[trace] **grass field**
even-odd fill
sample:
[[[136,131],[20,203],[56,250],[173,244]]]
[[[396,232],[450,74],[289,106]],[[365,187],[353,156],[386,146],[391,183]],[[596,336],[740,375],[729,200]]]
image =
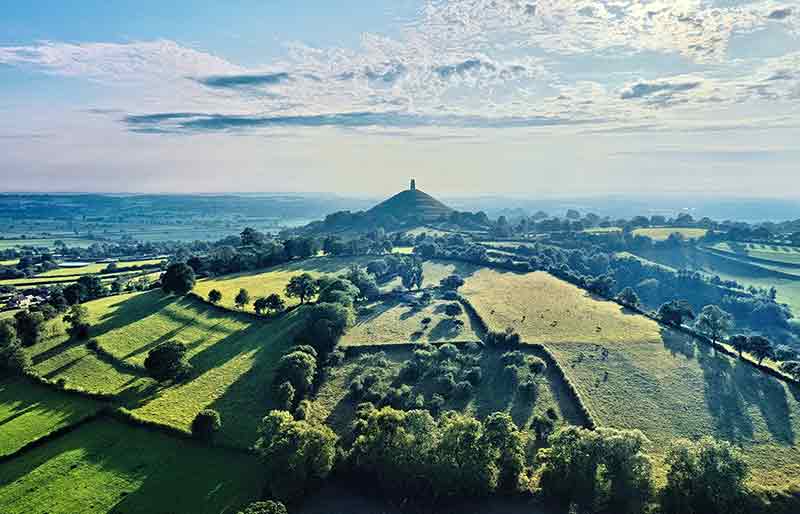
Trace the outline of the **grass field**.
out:
[[[32,277],[21,279],[4,279],[0,280],[0,285],[6,285],[15,287],[19,289],[24,289],[38,286],[55,284],[66,285],[76,281],[83,275],[77,274],[73,271],[73,275],[57,276],[43,276],[39,275]],[[109,283],[119,279],[138,279],[144,276],[151,281],[157,280],[161,274],[161,270],[147,273],[147,270],[141,270],[98,275],[104,283]]]
[[[592,343],[604,341],[633,342],[652,339],[658,336],[659,328],[657,324],[640,316],[631,315],[614,302],[595,300],[585,291],[543,272],[520,274],[483,268],[468,278],[460,291],[471,303],[489,325],[501,329],[512,327],[528,342],[575,342]]]
[[[542,273],[517,274],[482,270],[469,279],[462,290],[492,329],[501,330],[509,326],[516,328],[527,342],[543,342],[554,354],[600,424],[608,427],[641,429],[652,442],[650,450],[660,459],[668,442],[677,437],[698,438],[707,434],[743,446],[748,461],[753,467],[755,481],[763,485],[782,485],[800,475],[800,390],[760,372],[748,364],[711,352],[709,348],[682,335],[666,331],[654,322],[638,315],[627,314],[615,303],[593,300],[581,290]],[[664,469],[659,464],[658,474],[662,480]]]
[[[12,309],[14,310],[9,310],[0,312],[0,320],[14,317],[14,315],[20,310],[18,309]]]
[[[795,265],[800,265],[800,247],[751,243],[721,242],[712,246],[713,249],[731,253],[745,257],[753,257],[786,264]]]
[[[200,446],[141,428],[135,428],[110,420],[97,420],[0,466],[0,510],[5,514],[67,514],[100,513],[150,514],[180,512],[205,513],[234,513],[245,504],[259,496],[264,481],[259,464],[253,456]]]
[[[345,272],[352,264],[364,265],[377,257],[340,258],[332,257],[319,257],[276,266],[263,271],[228,275],[198,281],[194,288],[195,292],[205,298],[210,290],[216,289],[222,292],[223,297],[220,304],[231,309],[235,307],[234,299],[241,288],[247,289],[253,301],[258,298],[267,296],[272,293],[279,293],[289,306],[298,304],[299,300],[285,297],[285,287],[293,276],[308,273],[315,277],[325,274],[337,274]],[[245,309],[252,312],[253,308],[252,303]]]
[[[554,408],[562,421],[574,424],[580,424],[580,416],[561,382],[549,371],[540,380],[539,396],[533,402],[520,397],[514,388],[503,382],[501,372],[503,366],[500,361],[501,351],[492,349],[484,349],[480,361],[483,379],[471,397],[466,401],[453,398],[448,399],[442,409],[466,412],[481,418],[498,411],[509,412],[519,426],[528,428],[534,415],[545,413],[548,408]],[[314,398],[311,419],[328,424],[342,435],[354,417],[357,403],[348,394],[349,385],[355,377],[365,372],[376,372],[386,384],[397,384],[397,377],[403,362],[414,356],[409,349],[389,348],[380,354],[370,353],[348,358],[342,365],[332,368]],[[427,401],[435,390],[434,385],[425,379],[413,387],[413,394],[422,394]],[[375,365],[375,356],[383,354],[389,362],[389,367]],[[523,349],[526,354],[540,355],[532,349]]]
[[[64,238],[16,239],[10,238],[5,239],[0,239],[0,250],[24,247],[55,247],[55,241],[62,240],[68,247],[87,247],[99,242],[95,240],[75,238],[76,239]]]
[[[12,259],[8,260],[0,260],[0,266],[15,266],[19,263],[19,259]]]
[[[43,273],[37,274],[36,277],[72,277],[93,274],[98,274],[107,269],[109,263],[93,263],[80,267],[67,267],[54,269]],[[162,263],[164,259],[151,259],[126,262],[120,262],[116,263],[119,268],[125,268],[137,266],[146,267],[156,267]]]
[[[392,253],[407,255],[413,254],[414,248],[413,246],[402,246],[398,247],[393,247],[392,249]]]
[[[206,408],[215,408],[225,421],[219,440],[245,448],[255,441],[257,424],[269,407],[273,367],[283,351],[292,343],[294,331],[300,326],[305,311],[297,309],[276,320],[257,320],[245,315],[218,309],[190,297],[165,296],[159,290],[150,292],[116,296],[86,303],[92,324],[92,336],[113,358],[100,358],[82,343],[68,341],[58,320],[48,329],[51,337],[27,350],[33,359],[35,373],[50,379],[65,379],[70,386],[116,395],[140,417],[187,431],[196,413]],[[145,375],[144,370],[131,369],[127,365],[141,366],[149,349],[169,340],[182,341],[188,348],[187,358],[194,368],[192,379],[185,383],[159,385]]]
[[[634,235],[640,235],[647,236],[656,241],[662,241],[668,239],[670,235],[676,233],[681,235],[687,239],[694,239],[702,237],[707,233],[707,229],[701,228],[682,228],[664,227],[662,228],[639,228],[634,230]]]
[[[17,379],[7,379],[0,382],[0,456],[12,453],[25,445],[42,437],[57,429],[71,425],[97,412],[101,404],[86,398],[57,391],[29,380]]]
[[[479,341],[480,339],[477,327],[465,312],[458,317],[465,325],[459,330],[448,316],[444,315],[444,308],[449,302],[438,300],[423,308],[417,308],[398,301],[394,301],[374,302],[364,306],[369,312],[360,313],[355,326],[349,329],[341,341],[341,345],[376,344],[387,343],[414,342]],[[430,317],[430,322],[423,325],[422,320]]]
[[[596,227],[594,228],[585,229],[584,232],[592,234],[602,234],[622,232],[622,229],[618,227]]]

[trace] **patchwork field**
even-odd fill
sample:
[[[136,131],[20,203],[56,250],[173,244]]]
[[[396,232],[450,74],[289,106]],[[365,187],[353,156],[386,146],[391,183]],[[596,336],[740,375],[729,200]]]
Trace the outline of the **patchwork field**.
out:
[[[618,227],[595,227],[593,228],[585,229],[584,232],[592,234],[602,234],[622,232],[622,229]]]
[[[43,276],[39,275],[27,278],[19,279],[4,279],[0,280],[0,285],[12,286],[21,289],[29,288],[38,286],[59,284],[64,285],[77,281],[82,275],[71,274],[73,275],[55,276]],[[147,270],[142,270],[99,275],[103,283],[109,283],[119,279],[127,280],[130,279],[139,279],[145,276],[147,280],[154,281],[159,279],[161,272],[157,271],[148,273]]]
[[[721,242],[712,246],[713,249],[734,254],[741,257],[748,257],[770,261],[777,263],[781,263],[800,266],[800,247],[751,243]]]
[[[68,341],[58,320],[49,328],[51,337],[27,350],[33,359],[35,373],[53,380],[64,379],[69,386],[116,395],[137,415],[143,418],[187,430],[196,414],[204,408],[215,408],[225,421],[219,439],[226,444],[247,447],[255,440],[257,424],[269,407],[273,367],[282,353],[292,342],[292,336],[304,315],[303,309],[297,309],[275,320],[259,320],[213,307],[190,297],[179,298],[152,291],[143,293],[110,297],[87,303],[93,325],[92,336],[111,357],[101,357],[81,343]],[[184,342],[189,349],[187,356],[194,369],[192,379],[185,383],[160,385],[147,377],[141,366],[148,350],[169,339]]]
[[[445,305],[452,302],[437,300],[422,308],[413,307],[402,302],[395,301],[373,302],[362,307],[355,325],[345,335],[341,341],[341,345],[377,344],[412,342],[480,341],[477,327],[467,314],[463,313],[455,318],[464,322],[460,329],[444,312]],[[427,324],[422,322],[428,320]]]
[[[647,236],[656,241],[662,241],[668,239],[671,234],[679,234],[688,239],[694,239],[702,237],[708,232],[707,229],[701,228],[682,228],[664,227],[662,228],[641,228],[635,229],[633,233],[636,235],[640,235]]]
[[[56,391],[28,380],[18,379],[0,381],[0,456],[11,454],[26,445],[60,428],[74,424],[96,413],[100,406],[99,403],[85,398]]]
[[[93,274],[97,274],[101,273],[108,268],[108,263],[92,263],[85,266],[77,267],[64,267],[55,269],[42,273],[36,275],[36,277],[72,277]],[[158,267],[163,261],[163,259],[151,259],[125,262],[116,262],[117,266],[122,269],[132,267]]]
[[[87,424],[55,440],[0,465],[0,505],[4,514],[28,514],[32,513],[71,514],[116,512],[130,514],[151,514],[161,512],[232,513],[259,495],[263,484],[259,463],[252,456],[197,445],[145,429],[132,427],[110,420],[98,420]]]
[[[600,424],[612,427],[641,429],[652,442],[651,450],[659,459],[670,440],[679,437],[698,438],[707,434],[743,446],[748,461],[753,467],[753,480],[763,485],[784,485],[800,475],[800,390],[760,372],[748,364],[711,351],[708,347],[682,335],[665,330],[644,317],[624,313],[615,303],[593,300],[581,290],[542,273],[516,274],[482,270],[468,281],[462,290],[492,329],[501,330],[509,326],[516,328],[527,342],[543,342],[554,354]],[[596,324],[601,330],[590,330]],[[664,468],[659,467],[660,479]]]
[[[558,413],[559,423],[581,424],[581,418],[565,389],[554,373],[548,370],[539,380],[539,392],[535,399],[523,398],[517,390],[504,381],[502,374],[503,365],[499,359],[503,352],[493,349],[484,349],[480,355],[480,363],[483,379],[468,399],[448,398],[442,410],[456,410],[469,413],[481,418],[498,411],[508,412],[519,426],[529,428],[534,415],[544,415],[550,407]],[[378,375],[382,384],[394,387],[401,385],[398,376],[403,363],[414,356],[412,350],[399,348],[388,348],[383,352],[362,354],[348,358],[342,365],[332,368],[313,400],[311,419],[328,424],[343,435],[354,417],[358,402],[348,394],[350,384],[359,376],[369,372]],[[424,379],[412,387],[412,396],[422,395],[426,402],[437,389],[431,381]],[[523,349],[524,354],[540,356],[534,349]]]
[[[543,272],[521,274],[484,268],[468,278],[460,291],[472,304],[489,326],[502,330],[508,327],[515,329],[527,342],[577,342],[590,343],[610,341],[631,342],[659,340],[659,327],[656,323],[641,316],[632,315],[613,302],[596,300],[583,290]]]
[[[99,242],[95,240],[85,239],[56,238],[22,239],[6,238],[0,240],[0,250],[25,247],[55,247],[55,241],[63,241],[68,247],[87,247]]]

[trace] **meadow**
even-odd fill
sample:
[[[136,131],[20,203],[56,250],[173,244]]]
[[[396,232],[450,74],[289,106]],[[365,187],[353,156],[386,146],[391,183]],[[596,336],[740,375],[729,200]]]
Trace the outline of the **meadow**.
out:
[[[0,250],[28,247],[41,247],[54,248],[56,241],[61,241],[70,247],[79,247],[86,248],[99,241],[89,239],[73,238],[13,238],[9,237],[0,239]]]
[[[669,238],[670,235],[674,234],[678,234],[682,236],[686,239],[696,239],[704,236],[708,232],[707,229],[701,228],[684,228],[663,227],[659,228],[638,228],[633,231],[634,235],[641,235],[649,237],[656,241],[663,241]]]
[[[480,363],[483,379],[468,399],[448,398],[443,406],[442,410],[455,410],[483,418],[495,412],[508,412],[519,426],[529,429],[534,415],[545,415],[548,409],[554,409],[558,416],[558,423],[580,424],[582,420],[563,383],[552,370],[547,370],[539,380],[539,392],[535,399],[525,398],[512,386],[505,382],[502,375],[501,350],[486,348],[481,352]],[[346,359],[344,363],[329,370],[313,400],[310,419],[328,424],[341,435],[345,435],[354,417],[358,402],[348,395],[350,384],[357,376],[370,373],[380,377],[380,382],[387,387],[400,385],[398,378],[403,362],[413,357],[413,352],[407,347],[389,347],[381,352],[360,353]],[[413,386],[412,395],[421,394],[427,401],[437,389],[430,380],[423,380]],[[538,351],[530,348],[521,350],[527,355],[542,356]]]
[[[454,318],[464,323],[460,329],[444,312],[445,305],[452,302],[437,300],[424,307],[416,307],[397,300],[388,300],[384,302],[371,302],[359,308],[359,315],[354,326],[347,331],[340,344],[344,345],[377,344],[415,342],[480,341],[479,330],[474,321],[465,312]]]
[[[766,260],[770,262],[800,266],[800,247],[777,245],[754,243],[740,243],[731,241],[717,243],[711,247],[715,250],[732,254],[739,257],[747,257]]]
[[[108,419],[100,419],[84,425],[73,431],[0,465],[0,503],[4,514],[28,514],[32,513],[73,514],[104,512],[152,514],[158,512],[233,513],[260,494],[264,482],[257,459],[251,455],[203,446],[146,429],[133,427]]]
[[[74,424],[96,413],[101,406],[98,402],[83,397],[60,392],[26,379],[6,379],[0,382],[0,456],[11,454],[28,444],[58,429]]]
[[[614,303],[594,299],[578,288],[542,273],[516,274],[483,269],[468,280],[462,291],[493,330],[515,327],[525,342],[541,342],[552,352],[581,395],[587,407],[601,426],[642,430],[651,442],[650,448],[657,460],[657,475],[664,480],[663,456],[667,443],[678,437],[697,438],[708,435],[740,445],[753,469],[753,482],[766,486],[784,485],[800,475],[800,390],[761,372],[749,364],[720,354],[684,335],[665,330],[653,321],[625,311]]]
[[[51,276],[47,276],[37,275],[32,277],[17,279],[4,279],[0,280],[0,285],[12,286],[19,289],[23,289],[46,285],[66,285],[76,282],[84,274],[76,274],[73,270],[71,275]],[[125,280],[145,277],[151,281],[157,280],[161,276],[161,271],[149,272],[146,269],[141,271],[134,271],[122,272],[98,275],[103,283],[109,283],[119,279]]]
[[[37,274],[36,277],[77,277],[85,275],[100,274],[108,268],[109,263],[90,263],[85,266],[77,267],[62,267]],[[163,259],[147,259],[134,261],[118,262],[114,263],[121,269],[132,267],[158,267],[163,261]]]

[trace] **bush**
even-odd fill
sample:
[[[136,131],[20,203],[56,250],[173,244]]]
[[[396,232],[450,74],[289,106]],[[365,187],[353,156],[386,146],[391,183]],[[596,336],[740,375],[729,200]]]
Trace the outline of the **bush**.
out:
[[[476,387],[479,385],[482,379],[482,369],[478,366],[474,366],[468,370],[465,376],[466,380],[471,384]]]
[[[545,362],[540,358],[533,356],[526,356],[525,361],[529,369],[533,374],[538,375],[545,371],[547,366]]]
[[[281,410],[291,410],[294,403],[295,393],[295,388],[290,382],[286,381],[278,385],[276,392],[276,398],[275,402],[277,407]]]
[[[193,269],[185,263],[174,263],[169,266],[161,279],[162,289],[167,293],[173,293],[179,295],[183,295],[191,291],[195,284],[196,279]]]
[[[309,400],[305,399],[300,402],[295,410],[294,414],[295,420],[307,420],[311,416],[312,408],[312,404]]]
[[[242,512],[240,510],[238,514],[287,514],[287,510],[283,503],[270,500],[268,501],[260,501],[249,504]]]
[[[68,312],[63,318],[63,321],[68,324],[67,331],[71,338],[78,340],[86,339],[89,337],[90,327],[88,320],[89,313],[87,308],[81,305],[76,304],[71,307]]]
[[[14,316],[16,333],[21,345],[27,347],[32,346],[39,342],[42,336],[44,325],[44,316],[40,313],[23,310],[18,312]]]
[[[150,350],[145,360],[144,365],[150,375],[157,380],[162,381],[170,379],[177,379],[187,376],[192,367],[185,361],[186,348],[184,344],[174,341],[168,341]]]
[[[29,358],[19,343],[13,323],[9,320],[2,320],[0,323],[0,376],[23,374],[30,367],[30,362]]]
[[[484,341],[487,345],[502,348],[509,347],[513,348],[519,346],[521,339],[520,335],[511,328],[509,327],[504,332],[488,331]]]
[[[460,400],[464,400],[470,398],[473,394],[473,387],[471,383],[465,380],[457,383],[455,386],[453,393],[454,397]]]
[[[222,294],[219,290],[215,289],[213,289],[209,291],[208,296],[208,301],[213,304],[218,304],[222,299]]]
[[[222,425],[219,413],[216,411],[209,408],[198,413],[191,424],[192,435],[196,438],[207,441],[211,440],[216,432],[219,431]]]
[[[525,399],[529,400],[535,400],[538,394],[538,383],[534,380],[528,379],[519,384],[518,391]]]
[[[297,394],[302,396],[309,390],[315,379],[317,367],[316,359],[311,355],[303,351],[293,351],[283,356],[279,361],[275,376],[275,383],[280,384],[284,382],[289,382],[294,388]]]

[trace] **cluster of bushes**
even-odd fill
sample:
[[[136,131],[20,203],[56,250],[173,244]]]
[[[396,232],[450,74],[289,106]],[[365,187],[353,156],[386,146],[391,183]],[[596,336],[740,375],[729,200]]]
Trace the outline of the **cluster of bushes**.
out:
[[[24,373],[30,365],[30,361],[23,349],[22,345],[17,335],[17,331],[14,322],[10,320],[0,320],[0,377],[5,376],[12,376]]]
[[[186,358],[187,348],[183,343],[175,341],[167,341],[150,350],[144,362],[144,366],[148,373],[156,380],[160,381],[177,380],[186,380],[191,375],[192,367]]]

